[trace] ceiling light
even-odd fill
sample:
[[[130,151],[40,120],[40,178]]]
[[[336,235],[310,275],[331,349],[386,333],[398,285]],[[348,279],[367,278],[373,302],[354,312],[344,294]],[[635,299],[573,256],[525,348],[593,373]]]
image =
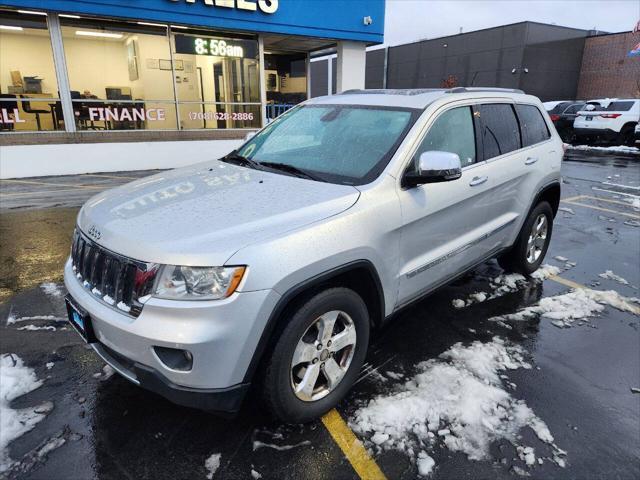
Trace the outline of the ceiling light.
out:
[[[175,25],[171,25],[171,28],[178,29],[188,29],[189,27]]]
[[[76,19],[80,19],[81,17],[77,15],[65,14],[59,14],[59,17],[64,18]]]
[[[19,31],[23,31],[23,28],[18,26],[14,26],[0,25],[0,29],[4,30]]]
[[[39,15],[43,16],[47,16],[47,13],[39,11],[20,10],[18,10],[19,13],[24,14]]]
[[[119,39],[123,38],[123,34],[108,33],[102,32],[80,31],[75,31],[76,35],[81,36],[88,36],[106,38],[110,38]]]
[[[167,26],[168,25],[162,24],[153,23],[147,22],[137,22],[138,25],[147,26],[159,27],[166,28]]]

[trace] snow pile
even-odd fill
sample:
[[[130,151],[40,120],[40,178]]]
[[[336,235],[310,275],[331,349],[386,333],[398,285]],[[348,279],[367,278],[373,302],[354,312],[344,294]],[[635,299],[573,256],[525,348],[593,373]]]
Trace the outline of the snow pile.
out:
[[[491,290],[489,293],[482,291],[471,294],[465,299],[456,299],[452,300],[452,306],[458,309],[500,297],[508,293],[514,292],[529,285],[528,279],[520,274],[515,273],[511,274],[502,274],[489,280]],[[542,282],[546,279],[561,272],[561,269],[555,266],[544,264],[530,276],[535,282]],[[565,269],[575,266],[576,263],[565,261]]]
[[[40,287],[43,291],[46,294],[55,297],[60,297],[63,295],[63,291],[61,286],[55,283],[51,282],[46,282],[42,284],[41,283]]]
[[[9,457],[8,447],[11,442],[33,428],[38,422],[42,420],[51,409],[53,405],[48,402],[38,407],[15,410],[10,407],[11,401],[41,386],[43,382],[37,379],[35,372],[30,368],[24,365],[23,361],[15,354],[5,354],[0,359],[0,473],[5,472],[15,463]]]
[[[42,330],[57,331],[56,327],[52,326],[38,326],[30,324],[22,327],[17,328],[17,330],[24,331],[22,330],[31,331],[37,331]]]
[[[599,151],[603,151],[616,153],[633,153],[640,154],[640,149],[635,147],[623,146],[613,146],[605,147],[582,145],[569,145],[567,149],[587,151],[590,150]]]
[[[205,467],[208,471],[207,476],[206,474],[207,479],[211,480],[219,467],[220,463],[221,454],[215,453],[210,456],[210,457],[206,459],[205,463]]]
[[[611,271],[612,270],[607,270],[603,273],[600,273],[598,276],[601,278],[615,281],[616,282],[622,284],[620,285],[630,286],[630,284],[627,280]],[[632,287],[635,288],[637,287]]]
[[[631,205],[634,210],[640,210],[640,197],[633,197],[631,198],[623,198],[623,200]]]
[[[513,398],[503,386],[500,371],[531,367],[524,359],[524,350],[518,346],[508,344],[498,336],[488,343],[475,342],[468,346],[458,343],[435,359],[420,363],[416,375],[390,394],[377,396],[365,406],[356,411],[350,423],[356,432],[368,437],[367,443],[375,449],[403,451],[417,461],[420,475],[426,475],[433,467],[433,460],[426,452],[441,444],[452,451],[464,452],[472,461],[489,458],[489,446],[496,440],[507,440],[517,448],[520,444],[520,430],[528,426],[533,430],[541,441],[551,445],[554,457],[559,457],[564,453],[554,445],[554,439],[545,423],[534,414],[524,401]],[[536,457],[532,450],[527,450],[528,459]]]
[[[553,325],[562,328],[571,327],[574,321],[586,319],[604,310],[606,304],[622,311],[629,312],[636,315],[640,315],[640,308],[636,304],[640,304],[640,299],[633,297],[625,297],[614,291],[600,291],[584,288],[572,291],[568,293],[541,299],[537,304],[523,309],[515,313],[490,318],[489,320],[498,322],[527,320],[541,316],[552,320]]]

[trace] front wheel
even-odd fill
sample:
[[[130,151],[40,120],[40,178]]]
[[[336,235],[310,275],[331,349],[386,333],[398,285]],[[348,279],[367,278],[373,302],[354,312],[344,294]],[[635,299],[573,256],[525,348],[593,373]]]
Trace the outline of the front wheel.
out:
[[[370,326],[368,311],[361,297],[348,288],[331,288],[315,295],[294,312],[276,343],[266,368],[263,387],[263,394],[267,408],[276,418],[289,423],[303,423],[317,418],[332,408],[344,397],[357,377],[367,352]]]
[[[546,254],[550,242],[553,225],[553,212],[551,207],[548,202],[544,201],[534,207],[526,220],[513,247],[507,252],[499,257],[498,261],[501,267],[508,271],[529,275],[538,269]]]

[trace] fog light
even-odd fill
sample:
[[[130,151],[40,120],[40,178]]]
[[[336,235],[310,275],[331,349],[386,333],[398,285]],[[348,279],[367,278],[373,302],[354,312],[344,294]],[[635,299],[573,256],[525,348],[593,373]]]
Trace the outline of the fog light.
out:
[[[153,348],[160,361],[167,367],[173,370],[184,371],[191,371],[193,364],[193,356],[189,351],[185,350],[156,346],[153,347]]]

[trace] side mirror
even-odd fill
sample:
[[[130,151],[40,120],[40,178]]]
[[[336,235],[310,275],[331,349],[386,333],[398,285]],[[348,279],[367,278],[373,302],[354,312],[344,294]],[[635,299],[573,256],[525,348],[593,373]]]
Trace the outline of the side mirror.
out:
[[[423,184],[443,182],[456,180],[462,176],[462,168],[460,159],[458,155],[454,153],[441,151],[428,151],[420,154],[416,171],[405,173],[403,180],[403,187],[410,188]]]
[[[249,141],[252,138],[256,135],[256,133],[255,131],[251,131],[247,133],[244,139],[245,142]]]

